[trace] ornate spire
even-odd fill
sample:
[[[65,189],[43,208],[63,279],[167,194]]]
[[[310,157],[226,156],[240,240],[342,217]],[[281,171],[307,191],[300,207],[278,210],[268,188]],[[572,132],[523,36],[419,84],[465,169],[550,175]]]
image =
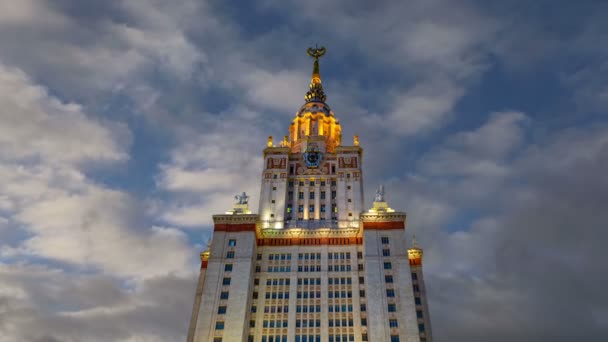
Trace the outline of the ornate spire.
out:
[[[323,90],[320,74],[319,67],[319,58],[323,56],[326,52],[326,48],[324,47],[319,48],[315,46],[315,48],[310,47],[307,50],[308,55],[314,58],[314,64],[311,82],[309,88],[310,88],[305,97],[306,102],[325,102],[326,96]]]

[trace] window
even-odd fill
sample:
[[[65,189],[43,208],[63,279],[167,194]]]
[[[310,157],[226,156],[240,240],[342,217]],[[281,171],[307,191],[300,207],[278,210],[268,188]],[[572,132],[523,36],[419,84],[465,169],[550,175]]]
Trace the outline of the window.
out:
[[[250,320],[250,325],[249,323],[250,328],[254,328],[255,326],[255,320]]]
[[[235,253],[232,251],[228,251],[230,252],[227,252],[226,258],[231,259],[235,257]]]
[[[365,283],[364,278],[365,277],[359,277],[359,284],[364,284]]]
[[[256,265],[255,270],[256,274],[257,273],[261,272],[261,267],[260,265]]]
[[[420,297],[415,297],[415,304],[417,305],[421,305],[421,301]]]
[[[388,283],[393,283],[393,279],[392,275],[385,275],[385,282]]]
[[[304,182],[302,181],[300,181],[299,184],[299,186],[304,186]]]
[[[424,324],[418,324],[418,328],[420,332],[424,332],[425,331],[425,327]]]
[[[390,249],[383,249],[383,251],[382,252],[384,257],[386,257],[390,256]]]
[[[326,211],[326,207],[323,203],[320,208],[321,213],[322,212],[325,212]]]
[[[326,192],[324,191],[323,190],[320,194],[320,199],[326,199]]]
[[[294,182],[293,181],[289,181],[288,184],[289,187],[293,187],[294,186]],[[291,166],[291,173],[293,173],[293,166]]]
[[[298,194],[298,198],[300,199],[304,199],[304,192],[301,192],[301,190]]]
[[[233,269],[233,264],[225,264],[225,266],[224,271],[227,272],[231,272]]]
[[[412,271],[411,276],[412,280],[417,280],[418,278],[417,279],[417,274],[413,272]]]
[[[391,262],[384,262],[384,268],[385,270],[389,270],[392,269],[392,266]]]
[[[257,311],[257,307],[256,306],[252,306],[251,309],[251,313],[256,313]]]
[[[218,312],[216,313],[221,314],[226,314],[227,308],[226,306],[219,306],[218,308]]]
[[[395,297],[395,293],[393,289],[388,289],[386,290],[387,296],[387,297],[391,298]]]
[[[326,186],[326,182],[324,180],[320,182],[321,187],[322,186]]]
[[[229,246],[232,247],[236,246],[236,239],[230,239],[228,243]]]
[[[360,251],[357,252],[357,257],[358,259],[362,259],[363,257],[363,253]]]
[[[310,192],[309,195],[309,199],[314,199],[315,197],[315,192]]]
[[[303,205],[299,205],[298,208],[298,212],[303,212]]]
[[[314,205],[310,205],[309,208],[309,212],[314,212]]]
[[[417,285],[413,285],[413,288],[414,292],[420,292],[419,286]]]
[[[423,318],[423,312],[420,310],[416,310],[417,318]]]
[[[231,281],[231,278],[229,277],[224,277],[223,280],[222,284],[225,285],[230,285]]]
[[[229,298],[229,292],[225,291],[223,292],[221,292],[220,299],[224,300]]]
[[[390,338],[390,342],[400,342],[399,337],[398,335],[391,335]]]
[[[348,201],[350,204],[352,201],[352,199],[349,198]]]
[[[216,321],[215,329],[218,330],[223,330],[224,328],[224,322],[222,321],[218,321],[217,323]]]
[[[351,186],[350,185],[349,186],[347,186],[347,188],[349,190],[351,189]],[[350,177],[347,177],[350,178]],[[350,175],[349,175],[350,176]]]
[[[213,342],[222,342],[222,338],[220,337],[215,337],[213,340]]]
[[[358,271],[363,271],[364,269],[364,265],[362,264],[358,264]]]
[[[332,191],[331,194],[331,199],[335,199],[337,195],[336,191]]]
[[[367,326],[367,319],[365,318],[361,318],[361,325],[363,326]]]
[[[259,278],[254,278],[254,285],[259,285]]]
[[[256,259],[258,260],[262,260],[262,254],[260,253],[258,253]]]
[[[360,290],[360,297],[363,298],[365,297],[365,290]]]
[[[389,319],[389,327],[393,328],[397,328],[398,327],[398,323],[396,319]]]
[[[363,335],[362,333],[362,341],[364,342],[368,342],[368,336],[365,332]]]
[[[288,194],[288,200],[291,201],[293,200],[293,191],[289,191]]]
[[[315,182],[314,181],[310,181],[309,184],[310,186],[314,186],[315,184]]]
[[[396,312],[396,304],[388,304],[388,312]]]
[[[381,240],[382,244],[389,244],[389,238],[387,237],[381,237]]]
[[[274,199],[270,201],[272,202],[270,203],[273,203],[274,205],[275,201]]]

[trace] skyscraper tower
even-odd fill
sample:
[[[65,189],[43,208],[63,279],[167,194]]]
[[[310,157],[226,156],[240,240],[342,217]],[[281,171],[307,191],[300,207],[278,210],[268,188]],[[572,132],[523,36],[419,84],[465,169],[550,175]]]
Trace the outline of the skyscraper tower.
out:
[[[351,146],[342,145],[341,125],[327,103],[321,80],[319,60],[326,52],[325,48],[308,48],[308,54],[315,60],[311,81],[303,106],[297,111],[287,135],[277,145],[270,136],[263,154],[264,161],[258,214],[251,214],[246,193],[236,196],[237,202],[232,210],[224,214],[213,215],[214,229],[212,241],[201,255],[201,268],[188,335],[188,342],[343,342],[348,341],[431,342],[430,323],[422,273],[422,250],[416,247],[408,250],[405,229],[406,214],[392,210],[386,201],[383,186],[376,191],[371,209],[363,211],[362,151],[356,135]]]

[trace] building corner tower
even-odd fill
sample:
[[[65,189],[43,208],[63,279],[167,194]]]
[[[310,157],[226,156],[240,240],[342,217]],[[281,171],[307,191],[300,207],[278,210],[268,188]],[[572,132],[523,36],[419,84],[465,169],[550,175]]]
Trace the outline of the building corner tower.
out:
[[[205,252],[201,253],[201,266],[187,342],[383,342],[431,342],[430,324],[422,274],[422,249],[419,260],[414,257],[416,249],[406,249],[406,214],[389,208],[382,186],[376,193],[371,210],[364,210],[362,165],[363,151],[356,135],[351,146],[343,145],[340,123],[328,105],[321,80],[319,60],[325,53],[325,48],[309,48],[308,53],[314,60],[313,72],[304,105],[298,110],[289,127],[289,133],[276,145],[270,136],[263,152],[264,166],[262,173],[258,214],[252,214],[248,206],[248,196],[244,193],[236,197],[235,207],[227,213],[213,216],[214,228],[212,240]]]

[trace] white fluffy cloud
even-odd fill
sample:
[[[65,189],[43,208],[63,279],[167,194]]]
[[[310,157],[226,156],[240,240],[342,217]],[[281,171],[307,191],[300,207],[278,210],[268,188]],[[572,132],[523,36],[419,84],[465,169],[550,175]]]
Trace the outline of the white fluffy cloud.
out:
[[[3,181],[0,185],[4,219],[17,229],[22,229],[28,236],[20,241],[5,240],[3,250],[7,255],[34,256],[65,262],[79,267],[99,269],[106,273],[124,276],[150,276],[180,270],[192,257],[183,234],[176,229],[156,227],[147,230],[138,216],[143,210],[128,194],[101,186],[88,179],[82,170],[82,166],[103,162],[119,162],[127,159],[130,133],[124,125],[103,123],[87,116],[80,105],[64,103],[48,94],[46,89],[31,82],[22,71],[1,66],[0,71],[0,101],[2,124],[0,137],[0,171]]]

